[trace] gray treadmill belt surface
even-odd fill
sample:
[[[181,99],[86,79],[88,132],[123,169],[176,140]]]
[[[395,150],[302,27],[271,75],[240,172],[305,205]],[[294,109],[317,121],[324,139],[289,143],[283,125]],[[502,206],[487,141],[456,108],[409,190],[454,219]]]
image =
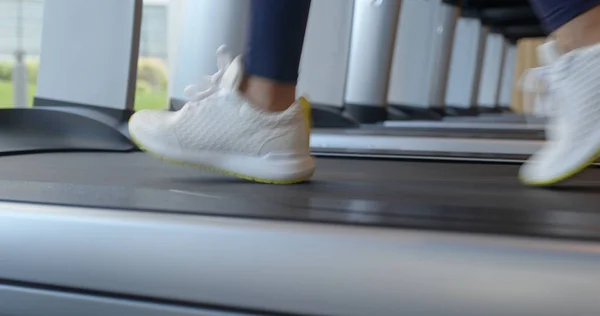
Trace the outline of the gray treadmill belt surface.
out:
[[[7,156],[0,158],[0,200],[11,201],[137,210],[151,212],[166,212],[291,221],[336,223],[344,225],[360,225],[413,228],[582,239],[599,239],[600,214],[598,214],[600,170],[590,169],[571,185],[559,190],[527,188],[518,183],[516,177],[518,166],[503,164],[489,164],[343,159],[318,159],[318,172],[312,181],[304,184],[282,186],[258,184],[163,163],[142,153],[56,153]]]

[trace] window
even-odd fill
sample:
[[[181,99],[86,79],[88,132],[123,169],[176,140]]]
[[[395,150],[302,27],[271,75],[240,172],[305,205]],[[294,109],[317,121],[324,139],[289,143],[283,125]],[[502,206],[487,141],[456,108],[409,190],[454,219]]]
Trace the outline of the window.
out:
[[[168,53],[168,1],[146,0],[144,3],[143,15],[141,28],[140,49],[140,55],[138,63],[138,72],[136,90],[136,98],[135,107],[137,110],[142,109],[162,109],[166,108],[168,103],[167,90],[167,85],[168,71],[167,67]]]
[[[0,108],[19,106],[31,106],[36,89],[37,74],[41,44],[44,0],[0,0]],[[138,79],[136,89],[136,108],[165,108],[167,104],[168,14],[169,0],[145,0],[143,14],[140,44],[140,56],[138,64]],[[15,72],[19,51],[24,54],[24,62],[25,76],[15,76]],[[24,99],[24,104],[14,104],[21,99],[15,97],[15,93],[19,94],[19,88]],[[22,78],[16,83],[14,78]]]
[[[43,0],[0,0],[0,107],[10,107],[15,106],[15,102],[19,102],[20,98],[15,98],[15,93],[19,94],[18,88],[22,86],[23,100],[18,106],[30,106],[35,92],[35,82],[36,82],[41,40],[41,34],[43,14]],[[20,76],[16,73],[20,67],[17,67],[19,52],[24,55],[23,64],[24,76]],[[24,80],[18,86],[12,78],[20,78]]]

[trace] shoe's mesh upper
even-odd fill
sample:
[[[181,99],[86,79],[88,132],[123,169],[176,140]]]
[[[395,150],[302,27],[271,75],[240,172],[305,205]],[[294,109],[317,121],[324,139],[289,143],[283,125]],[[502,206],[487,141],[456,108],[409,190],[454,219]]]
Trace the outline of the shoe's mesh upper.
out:
[[[577,168],[594,157],[600,149],[600,45],[575,51],[563,56],[553,64],[544,67],[544,78],[548,85],[551,97],[557,108],[554,114],[556,123],[560,123],[560,128],[554,130],[544,149],[534,155],[523,169],[522,175],[528,179],[544,180],[559,177]]]
[[[164,127],[172,130],[184,150],[198,151],[203,150],[210,150],[226,152],[233,152],[252,155],[261,155],[271,152],[306,152],[306,134],[303,116],[296,105],[284,112],[278,113],[270,113],[258,111],[235,93],[228,93],[214,96],[198,103],[189,105],[171,120],[167,120]]]
[[[307,123],[300,104],[295,103],[286,111],[275,113],[259,111],[239,95],[239,87],[244,77],[243,63],[241,57],[231,60],[221,47],[218,52],[219,72],[210,77],[206,90],[198,91],[203,85],[194,85],[186,89],[193,97],[193,101],[189,102],[183,109],[175,113],[164,111],[143,111],[135,115],[130,126],[136,135],[153,139],[158,144],[170,149],[175,146],[185,152],[213,151],[262,156],[271,153],[300,153],[305,154],[309,153],[308,143],[309,133]]]

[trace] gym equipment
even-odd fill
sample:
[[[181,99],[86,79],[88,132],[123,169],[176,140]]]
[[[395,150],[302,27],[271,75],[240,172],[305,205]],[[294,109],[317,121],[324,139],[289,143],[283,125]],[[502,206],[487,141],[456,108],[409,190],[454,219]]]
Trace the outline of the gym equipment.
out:
[[[463,2],[461,9],[462,16],[457,27],[455,50],[452,55],[452,62],[454,66],[451,71],[447,95],[447,108],[457,107],[452,103],[459,104],[459,108],[471,109],[462,111],[463,116],[456,117],[446,115],[443,122],[418,122],[418,126],[426,126],[436,129],[450,128],[473,129],[489,127],[494,130],[515,129],[532,131],[537,134],[543,131],[544,119],[514,114],[499,114],[503,112],[511,112],[510,105],[513,90],[516,53],[516,40],[532,35],[543,36],[543,32],[532,34],[530,28],[539,28],[539,23],[528,3],[524,1],[520,3],[482,2]],[[415,122],[386,122],[385,126],[407,128],[415,126]],[[465,74],[469,75],[466,80],[459,78]],[[467,42],[471,42],[472,47],[468,49]],[[469,112],[475,116],[471,117],[465,116]],[[467,37],[469,29],[474,33]]]
[[[360,123],[343,113],[344,99],[350,42],[354,1],[342,0],[319,0],[311,2],[311,6],[300,67],[297,89],[297,95],[307,95],[311,98],[313,120],[319,127],[358,127]],[[328,65],[326,68],[321,65]]]
[[[203,76],[217,72],[215,52],[221,45],[225,44],[235,56],[241,54],[246,37],[245,30],[247,28],[250,0],[225,0],[221,1],[207,0],[195,0],[193,1],[184,1],[182,5],[184,14],[181,29],[181,33],[177,46],[175,67],[171,74],[172,82],[170,86],[170,108],[174,110],[180,109],[186,101],[184,94],[185,87],[193,83],[202,82]]]
[[[96,150],[129,151],[136,147],[127,139],[126,122],[133,109],[139,40],[142,1],[107,0],[102,2],[86,1],[52,0],[44,3],[44,22],[41,58],[36,95],[33,109],[0,109],[0,153],[15,152],[69,150]],[[93,17],[80,12],[94,12]],[[94,34],[93,38],[83,34]],[[73,25],[77,25],[75,35]]]
[[[515,44],[518,39],[525,37],[534,37],[545,36],[540,28],[539,23],[527,1],[490,1],[486,2],[478,1],[464,1],[461,10],[462,16],[459,20],[456,35],[450,76],[446,102],[460,108],[471,108],[474,113],[504,112],[509,111],[510,95],[513,85],[516,48]]]
[[[500,82],[500,88],[493,89],[499,94],[494,99],[495,103],[490,103],[491,99],[485,100],[480,99],[480,106],[491,106],[495,111],[506,112],[510,112],[510,92],[514,78],[514,74],[516,57],[516,41],[521,38],[534,36],[535,37],[544,37],[546,34],[541,30],[538,20],[529,4],[525,1],[519,6],[481,8],[479,12],[480,17],[483,23],[487,25],[495,32],[505,38],[502,45],[497,38],[494,48],[501,44],[503,52],[503,56],[496,56],[491,60],[502,60],[504,61],[501,71],[501,75],[497,77]],[[514,31],[523,27],[527,29],[533,27],[537,29],[538,33],[532,34],[527,31],[523,32]],[[496,71],[497,64],[490,63],[489,67]],[[490,89],[487,90],[488,95],[494,90]],[[491,53],[497,53],[498,47],[496,51]]]
[[[459,106],[444,106],[445,75],[449,72],[450,52],[457,13],[457,3],[435,1],[405,0],[402,4],[403,10],[399,11],[399,1],[365,1],[325,0],[314,1],[311,9],[301,65],[298,92],[309,96],[313,102],[313,121],[316,127],[357,129],[364,123],[384,122],[379,127],[362,125],[361,131],[332,130],[316,129],[313,134],[312,149],[321,155],[337,150],[347,153],[346,142],[352,142],[352,137],[361,133],[369,140],[378,133],[385,138],[396,136],[397,155],[422,151],[419,139],[432,141],[426,147],[428,151],[438,143],[447,143],[449,135],[464,140],[464,153],[477,153],[482,136],[492,139],[503,139],[507,142],[529,140],[534,144],[523,147],[519,141],[516,145],[519,155],[529,155],[539,147],[543,138],[543,126],[527,124],[520,118],[513,122],[502,117],[492,117],[503,124],[496,124],[492,127],[485,121],[471,124],[467,122],[412,122],[419,119],[441,120],[444,115],[478,115],[477,99],[478,93],[470,92],[473,100],[463,103],[474,110],[463,109]],[[496,62],[491,53],[487,60],[494,65],[485,83],[490,88],[486,91],[492,108],[498,104],[502,69],[511,67],[503,64],[503,58]],[[180,52],[178,61],[184,65],[176,67],[175,79],[194,72],[201,73],[188,65],[200,62],[204,68],[214,67],[214,60],[205,59],[192,61],[189,51],[195,51],[188,46],[186,59]],[[193,10],[201,11],[203,6],[189,9],[183,25],[189,29],[180,41],[200,44],[190,36],[199,28],[185,20],[195,20]],[[240,41],[240,30],[211,34],[210,40],[214,43]],[[228,21],[240,19],[241,12],[226,4],[212,4],[231,16],[221,19]],[[461,18],[484,30],[488,29],[480,20],[478,11],[473,9],[471,18]],[[496,57],[504,57],[504,40],[498,32],[489,36],[499,43],[499,50],[494,50]],[[516,153],[511,147],[493,147],[498,152],[483,152],[509,157]],[[356,154],[373,153],[368,142],[358,142],[363,148],[353,147]],[[481,70],[474,70],[472,81],[479,82]],[[455,65],[455,75],[464,76],[464,69]],[[464,54],[467,62],[484,58]],[[390,84],[387,80],[385,65],[390,67]],[[461,60],[460,53],[454,52],[452,61]],[[415,30],[423,30],[421,36],[414,36]],[[390,44],[382,49],[376,42]],[[391,151],[387,145],[376,150]],[[511,93],[512,79],[506,90]],[[429,153],[449,153],[435,150]],[[456,29],[456,36],[460,37],[460,30]],[[395,20],[400,13],[400,24]],[[454,79],[458,83],[469,81]],[[365,79],[377,76],[378,80]],[[483,55],[474,49],[475,55]],[[405,53],[409,58],[400,58]],[[352,54],[352,47],[358,51]],[[175,90],[182,91],[182,85]],[[392,62],[391,51],[395,54]]]
[[[300,95],[308,94],[313,102],[313,118],[322,127],[358,127],[358,122],[342,113],[349,52],[349,42],[354,2],[346,0],[328,0],[326,1],[314,1],[311,8],[301,63],[299,80],[297,90]],[[170,87],[170,110],[179,110],[186,102],[183,92],[188,84],[202,80],[200,76],[216,72],[214,53],[219,46],[225,42],[235,55],[241,53],[248,19],[247,15],[249,0],[240,1],[234,0],[221,1],[203,0],[201,1],[186,1],[180,4],[185,12],[180,30],[182,34],[178,39],[175,62],[172,64],[170,77],[174,78]],[[218,21],[219,25],[212,25],[213,20]],[[327,63],[327,68],[320,66]]]
[[[122,103],[118,103],[114,100],[95,99],[99,106],[90,107],[87,103],[93,100],[78,99],[77,91],[65,91],[67,83],[74,87],[78,87],[73,79],[66,80],[61,89],[54,91],[52,78],[60,78],[69,77],[62,67],[40,68],[39,90],[35,105],[55,104],[60,107],[43,108],[38,106],[34,112],[10,110],[3,113],[5,124],[1,127],[6,131],[1,137],[6,138],[5,145],[6,150],[15,150],[15,146],[25,147],[19,151],[30,150],[91,149],[131,150],[135,148],[127,138],[125,122],[132,108],[132,103],[127,96],[133,95],[132,86],[122,91]],[[334,71],[328,73],[307,71],[301,71],[299,90],[316,92],[317,102],[322,101],[323,107],[316,106],[313,110],[313,119],[318,122],[327,121],[326,127],[359,127],[358,122],[345,114],[341,107],[344,98],[343,94],[348,60],[343,57],[345,52],[348,57],[350,52],[343,47],[350,47],[350,41],[343,36],[344,32],[350,37],[351,12],[358,14],[363,11],[355,11],[353,2],[341,0],[314,1],[309,23],[306,47],[302,62],[303,69],[325,69],[316,65],[321,61],[318,56],[325,56]],[[503,124],[487,128],[481,123],[470,126],[463,122],[452,125],[442,121],[438,125],[420,122],[386,122],[381,128],[390,130],[381,132],[386,137],[393,135],[410,138],[403,142],[392,142],[403,147],[397,149],[402,153],[420,151],[423,147],[417,146],[418,151],[405,146],[419,143],[419,138],[433,140],[432,144],[448,142],[448,137],[453,135],[461,139],[465,139],[465,144],[475,144],[473,148],[462,152],[477,152],[478,142],[482,134],[492,139],[503,138],[507,142],[524,140],[526,134],[535,143],[526,150],[521,149],[516,152],[525,155],[532,153],[539,145],[541,128],[524,126],[515,130],[515,124]],[[207,23],[208,19],[193,19],[195,11],[218,11],[221,15],[219,21],[243,20],[243,6],[235,6],[230,2],[199,1],[193,3],[183,2],[181,10],[188,15],[181,23],[184,30],[180,42],[177,61],[175,80],[170,89],[179,94],[183,89],[183,78],[202,74],[192,69],[215,67],[212,53],[194,55],[192,45],[198,45],[198,29],[203,29],[196,23]],[[117,30],[117,25],[122,28],[133,30],[130,37],[124,36],[120,41],[120,48],[114,47],[111,52],[121,52],[123,63],[127,60],[135,61],[138,37],[134,32],[140,26],[134,26],[139,20],[132,11],[124,10],[123,17],[114,21],[115,27],[102,30],[106,47],[111,47],[109,40]],[[100,76],[92,78],[85,78],[86,72],[74,73],[78,85],[109,87],[105,85],[103,80],[114,82],[130,82],[131,72],[116,72],[108,69],[92,69]],[[451,25],[451,12],[456,12],[448,4],[434,1],[417,11],[430,16],[424,21],[437,22],[428,25]],[[74,14],[72,18],[64,21],[61,28],[54,26],[45,29],[45,43],[68,41],[65,45],[71,45],[72,51],[81,53],[82,48],[70,39],[74,36],[67,31],[68,22],[79,22],[80,17]],[[74,12],[85,9],[97,9],[85,5],[99,5],[83,2],[77,6],[71,7],[64,1],[52,1],[47,5],[48,23],[54,23],[58,12]],[[325,149],[329,152],[334,148],[348,152],[338,145],[330,143],[329,131],[317,130],[313,138],[313,148],[317,153]],[[220,42],[240,42],[240,33],[243,28],[223,28],[223,33],[211,32],[215,36],[210,38],[215,47]],[[56,48],[51,47],[43,57],[46,65],[61,65],[70,60],[76,60],[74,56],[62,59]],[[59,120],[60,124],[37,123],[32,119],[21,118],[32,113],[44,113],[46,122]],[[448,31],[437,38],[431,46],[440,48],[449,45],[447,39]],[[47,136],[42,143],[37,143],[36,138],[22,132],[28,123],[30,133],[39,133]],[[429,60],[443,63],[441,49],[434,49],[433,53],[427,55]],[[440,86],[433,82],[420,94],[433,96]],[[440,78],[432,74],[439,70],[432,69],[422,76],[422,81],[426,83],[431,78]],[[511,149],[502,149],[495,153],[501,155],[513,155],[515,151]],[[380,12],[379,7],[366,4],[367,13]],[[100,28],[100,21],[86,25],[91,32],[96,28]],[[405,108],[394,113],[410,118],[410,114]],[[337,134],[354,135],[344,131],[334,132],[336,140],[343,139]],[[66,96],[58,101],[51,95],[64,92]],[[318,36],[318,26],[331,32]],[[397,38],[407,38],[401,28]],[[373,133],[373,129],[363,131],[370,138]],[[176,95],[172,95],[172,105],[180,98]],[[111,11],[104,8],[98,8],[99,13]],[[127,6],[120,3],[111,3],[113,9],[118,5]],[[364,152],[372,152],[372,148],[365,146]],[[109,91],[99,90],[104,95],[110,95]],[[434,14],[428,13],[428,9],[436,9]],[[467,141],[468,137],[476,138],[476,141]],[[323,15],[331,16],[331,19],[324,19]],[[40,126],[45,128],[42,134],[39,130]],[[406,2],[407,8],[410,8],[411,2]],[[338,42],[329,40],[338,37]],[[517,143],[517,147],[522,148],[521,143]],[[89,123],[90,115],[94,120]],[[338,52],[343,58],[337,58]],[[342,140],[340,144],[344,144],[347,140]],[[385,146],[384,150],[389,150],[389,146]],[[394,24],[392,19],[388,26]],[[366,27],[369,23],[361,23]],[[336,24],[338,28],[330,28]],[[396,93],[391,89],[390,94]],[[424,5],[418,3],[412,5]],[[193,67],[187,65],[199,65]]]
[[[151,315],[377,315],[419,314],[434,315],[479,315],[483,309],[494,315],[562,315],[569,310],[581,314],[596,310],[599,256],[594,241],[598,240],[598,195],[591,191],[543,191],[524,188],[513,178],[517,166],[469,163],[403,162],[369,160],[319,159],[320,171],[310,184],[291,186],[257,185],[168,165],[140,153],[86,154],[65,153],[28,155],[0,158],[0,198],[5,201],[0,203],[0,301],[0,313],[11,315],[80,315],[85,310],[108,311],[114,316]],[[578,183],[597,184],[598,170],[592,170]]]
[[[509,131],[489,129],[477,131],[470,128],[458,129],[450,127],[440,128],[434,130],[415,124],[415,126],[404,126],[397,128],[390,126],[386,129],[316,129],[311,136],[311,151],[318,156],[370,157],[399,159],[406,158],[432,158],[450,160],[467,160],[503,162],[523,162],[532,154],[539,150],[544,143],[544,134],[536,130]]]
[[[502,34],[494,33],[488,33],[485,44],[486,48],[484,56],[477,100],[478,110],[485,112],[494,112],[498,108],[502,74],[506,45],[504,38]]]
[[[406,0],[402,4],[401,16],[394,48],[394,58],[391,69],[388,98],[388,102],[392,108],[405,112],[412,119],[439,120],[446,115],[451,115],[455,113],[444,106],[444,98],[452,45],[455,25],[458,14],[458,8],[454,5],[445,3],[440,0],[434,1]]]
[[[532,11],[529,6],[503,8],[500,4],[469,6],[465,4],[461,9],[464,16],[461,21],[463,26],[471,24],[475,29],[480,28],[486,38],[476,39],[476,49],[466,49],[464,53],[456,52],[448,54],[452,45],[454,22],[457,18],[455,4],[438,1],[414,1],[404,0],[394,48],[395,59],[392,64],[387,111],[379,107],[379,117],[387,113],[388,119],[383,126],[394,127],[400,136],[416,126],[429,127],[430,131],[418,130],[426,136],[435,135],[456,128],[459,134],[462,130],[486,130],[487,122],[501,123],[489,128],[486,132],[513,129],[530,132],[530,138],[535,139],[543,130],[543,120],[527,118],[516,115],[486,115],[487,112],[510,112],[510,100],[512,95],[516,49],[515,43],[517,39],[528,34],[512,34],[509,39],[499,27],[511,27],[515,25],[537,23],[537,19],[531,20]],[[345,108],[338,91],[335,110],[323,112],[323,108],[319,106],[314,119],[317,127],[342,127],[357,128],[358,124],[347,121],[341,108]],[[315,25],[319,23],[317,19],[309,21],[309,32],[306,45],[315,45],[316,37],[320,46],[340,48],[345,46],[341,43],[330,44],[336,36],[326,37],[320,36]],[[440,96],[444,96],[448,68],[444,66],[451,55],[455,64],[454,81],[449,80],[447,99],[453,99],[453,91],[464,97],[462,102],[439,101]],[[312,86],[306,87],[301,76],[300,85],[303,92],[322,91],[326,85],[315,77],[311,78]],[[323,72],[322,67],[318,67],[318,58],[314,58],[311,64],[304,64],[305,74],[312,73],[307,69]],[[343,71],[334,71],[324,78],[346,79]],[[459,47],[464,48],[465,33],[457,30],[456,35]],[[465,68],[467,74],[471,74],[472,87],[465,87],[466,80],[458,77],[465,76]],[[443,118],[444,122],[407,122],[404,120],[439,120]],[[472,65],[472,70],[459,64],[461,60]],[[520,18],[501,15],[515,11]],[[422,32],[426,34],[431,31],[434,35],[414,36],[415,32]],[[318,11],[316,2],[310,17],[316,16]],[[422,65],[439,64],[441,66],[429,68]],[[460,121],[449,125],[444,121]],[[345,57],[343,49],[338,55]],[[362,120],[354,113],[353,117]],[[348,26],[343,31],[350,31]],[[336,123],[341,118],[344,122]],[[475,122],[469,127],[470,121]],[[437,102],[430,101],[438,98]]]
[[[131,110],[131,76],[136,58],[141,1],[105,0],[46,0],[43,59],[37,100],[57,104],[51,110],[21,109],[0,112],[0,126],[13,134],[1,133],[0,191],[0,314],[19,316],[78,316],[95,312],[112,316],[355,315],[538,315],[551,316],[596,314],[600,285],[598,247],[600,219],[596,211],[600,199],[595,192],[599,170],[591,169],[573,184],[576,189],[551,191],[524,188],[515,178],[518,166],[513,164],[543,143],[511,136],[495,139],[483,130],[475,132],[480,138],[453,138],[450,133],[436,137],[398,137],[401,128],[366,126],[361,128],[316,130],[312,140],[322,154],[339,158],[318,158],[319,170],[312,182],[290,186],[261,185],[165,164],[140,152],[112,151],[123,120],[101,119],[100,113],[126,113]],[[115,73],[98,67],[106,56],[96,56],[97,63],[85,64],[76,52],[88,37],[108,46],[101,48],[123,66]],[[36,153],[22,149],[21,140],[32,150],[44,151],[43,140],[61,140],[65,147],[53,147],[58,153]],[[102,96],[108,79],[130,84],[110,95]],[[103,152],[85,153],[88,138],[108,144]],[[57,134],[47,135],[24,127],[57,125]],[[74,87],[95,87],[95,93],[75,91],[50,78],[65,80]],[[66,63],[57,50],[62,49],[77,67],[59,68]],[[407,158],[401,163],[394,159],[348,159],[348,157]],[[31,113],[52,113],[53,123]],[[74,41],[74,34],[86,34],[82,41]],[[98,12],[97,18],[81,12]],[[315,61],[305,56],[304,63]]]
[[[479,103],[485,103],[490,110],[500,108],[500,86],[504,86],[504,99],[509,99],[513,80],[502,80],[504,71],[514,66],[514,58],[503,61],[508,52],[514,53],[514,47],[508,48],[499,30],[490,34],[490,49],[485,50],[485,42],[477,40],[475,50],[462,43],[468,40],[461,27],[454,32],[458,11],[457,1],[426,1],[404,0],[399,11],[400,1],[332,0],[328,1],[314,1],[310,14],[298,85],[298,93],[309,96],[313,103],[313,121],[317,127],[336,128],[357,128],[362,123],[380,123],[387,120],[441,120],[447,116],[480,115]],[[226,3],[220,4],[213,3],[188,8],[183,24],[186,31],[181,40],[189,47],[179,50],[177,61],[179,65],[173,75],[177,87],[172,88],[171,108],[176,110],[185,103],[182,93],[185,83],[194,81],[193,77],[215,68],[212,53],[192,54],[188,51],[197,51],[188,43],[200,44],[197,39],[203,36],[197,25],[194,12],[216,6],[223,15],[219,21],[245,20],[243,11]],[[464,16],[459,23],[481,29],[485,37],[490,27],[498,25],[509,27],[523,19],[502,19],[501,14],[507,8],[495,6],[491,9],[479,3],[475,8],[467,3],[460,8]],[[217,42],[241,42],[243,30],[238,22],[238,29],[226,28],[224,32],[206,35],[213,43],[202,47],[218,46]],[[457,41],[457,46],[464,50],[452,53],[453,41]],[[402,16],[398,24],[396,10]],[[484,88],[478,89],[480,77]],[[519,6],[521,16],[528,17]],[[422,36],[414,36],[414,32],[423,32]],[[450,57],[455,68],[450,68]],[[464,80],[465,74],[470,75],[470,79]],[[372,41],[385,43],[384,47]],[[352,53],[352,47],[361,52]],[[484,51],[487,56],[484,63]],[[389,84],[387,75],[389,66]]]
[[[487,31],[477,17],[461,16],[457,23],[449,74],[448,79],[448,83],[445,100],[446,105],[459,109],[468,113],[477,114],[478,110],[476,106],[479,86],[479,82],[485,47],[485,39],[487,35]],[[469,11],[463,10],[461,14],[468,15]]]
[[[514,4],[502,7],[489,7],[480,9],[479,14],[482,22],[503,35],[505,39],[505,44],[502,69],[500,86],[498,98],[498,104],[490,104],[501,112],[510,112],[511,94],[512,94],[517,50],[516,41],[527,34],[521,34],[521,36],[514,36],[508,39],[507,34],[502,34],[502,28],[513,25],[535,25],[539,24],[538,20],[528,3],[526,1],[517,7]]]
[[[505,50],[504,60],[500,90],[498,99],[500,108],[504,112],[510,111],[511,101],[512,97],[512,93],[514,85],[515,70],[517,54],[517,48],[516,43],[512,42],[508,42],[508,46]]]
[[[344,107],[348,114],[362,123],[374,123],[383,121],[389,116],[386,109],[389,80],[388,72],[392,61],[394,49],[394,41],[397,27],[401,0],[354,0],[354,5],[348,62],[348,66],[344,99]]]

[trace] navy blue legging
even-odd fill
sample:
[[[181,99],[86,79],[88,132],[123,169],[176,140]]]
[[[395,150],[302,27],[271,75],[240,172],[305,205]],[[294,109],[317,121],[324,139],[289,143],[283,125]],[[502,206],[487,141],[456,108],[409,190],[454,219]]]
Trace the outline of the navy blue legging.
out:
[[[295,83],[298,77],[298,72],[311,0],[251,0],[251,22],[247,47],[244,58],[247,75],[262,77],[282,82]]]
[[[251,0],[251,22],[245,58],[246,74],[253,76],[258,76],[282,82],[296,83],[298,76],[298,72],[311,0]],[[600,0],[529,0],[549,32],[553,32],[566,23],[589,10],[600,5]]]
[[[600,5],[600,0],[530,0],[531,3],[548,31],[553,32],[576,17],[595,7]]]

